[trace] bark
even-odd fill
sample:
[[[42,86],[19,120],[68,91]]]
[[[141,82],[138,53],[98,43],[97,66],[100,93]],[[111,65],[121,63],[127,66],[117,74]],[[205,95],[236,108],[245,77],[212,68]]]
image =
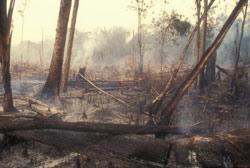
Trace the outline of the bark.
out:
[[[239,167],[243,165],[250,165],[250,145],[249,140],[250,128],[239,130],[226,133],[214,134],[199,136],[201,135],[183,136],[175,138],[171,138],[168,140],[162,140],[153,138],[148,136],[132,135],[112,135],[106,134],[88,133],[57,130],[43,130],[21,131],[16,131],[8,133],[9,134],[27,139],[41,142],[46,144],[55,146],[63,149],[86,154],[93,152],[94,153],[108,154],[112,156],[117,156],[121,158],[137,159],[143,161],[149,161],[159,163],[163,165],[167,165],[169,159],[170,153],[173,153],[173,157],[178,167],[193,167],[199,165],[202,167],[223,167],[227,164],[229,164],[233,167]],[[196,155],[196,159],[192,160],[190,153]]]
[[[246,20],[248,4],[246,4],[245,11],[243,13],[243,19],[242,23],[240,39],[239,40],[239,44],[238,41],[238,24],[237,26],[237,30],[235,40],[235,60],[234,71],[232,81],[232,91],[235,97],[238,97],[240,93],[239,94],[239,89],[238,82],[236,82],[240,80],[238,76],[238,63],[240,58],[240,54],[241,44],[244,33],[245,20]]]
[[[64,65],[62,80],[62,86],[61,88],[62,92],[66,92],[67,90],[67,84],[69,75],[70,67],[70,66],[72,51],[74,37],[75,27],[77,17],[77,13],[79,4],[79,0],[74,0],[74,5],[73,12],[71,20],[71,24],[69,36],[67,50],[66,59]]]
[[[167,126],[170,122],[171,117],[174,111],[174,110],[184,94],[186,90],[190,87],[192,83],[197,77],[203,68],[204,68],[207,63],[209,59],[215,52],[221,44],[224,38],[232,24],[236,18],[247,1],[248,0],[240,0],[228,18],[217,36],[211,46],[207,49],[205,53],[201,58],[198,64],[194,67],[192,71],[177,90],[174,96],[165,108],[163,109],[160,123],[163,124],[167,124]]]
[[[237,74],[238,66],[239,59],[238,55],[239,57],[238,50],[238,34],[239,36],[238,23],[236,26],[236,34],[234,44],[234,70],[232,78],[232,91],[237,98],[239,95],[237,81],[237,76],[236,78]]]
[[[139,74],[143,73],[143,59],[144,57],[142,49],[142,25],[141,21],[143,16],[142,15],[142,10],[143,6],[140,4],[144,2],[143,1],[141,2],[142,1],[137,1],[137,5],[138,21],[138,38],[139,54],[139,67],[138,72]]]
[[[71,5],[72,0],[61,0],[60,7],[59,15],[58,19],[56,35],[54,46],[53,54],[50,66],[50,70],[45,84],[41,92],[42,97],[46,99],[53,98],[57,99],[59,96],[60,87],[60,83],[62,71],[62,67],[64,51],[65,44],[67,31],[67,28],[69,17]]]
[[[18,131],[23,130],[47,129],[53,129],[69,131],[82,132],[100,133],[111,134],[151,134],[162,133],[175,135],[192,134],[207,134],[211,132],[209,128],[205,128],[205,125],[198,125],[187,127],[176,127],[156,125],[129,125],[121,124],[101,123],[79,122],[66,122],[59,120],[54,119],[50,117],[49,118],[41,117],[33,117],[33,120],[9,120],[0,122],[0,132]],[[27,118],[32,119],[31,116],[9,114],[0,114],[0,118],[10,118],[14,119],[23,118]]]
[[[46,144],[55,146],[59,147],[63,149],[86,154],[86,153],[93,152],[97,153],[110,154],[118,156],[132,159],[133,158],[137,158],[158,163],[164,163],[166,154],[169,149],[169,144],[168,144],[161,140],[144,136],[134,135],[133,136],[127,135],[114,135],[91,133],[84,133],[68,131],[46,130],[36,130],[32,131],[21,131],[13,132],[10,134],[20,137],[31,140],[35,140]]]
[[[204,19],[205,15],[203,14],[200,19],[196,26],[190,35],[185,47],[179,58],[178,62],[175,66],[174,70],[162,93],[153,100],[149,108],[150,115],[156,115],[160,108],[163,102],[163,101],[172,85],[177,75],[180,68],[183,63],[185,57],[189,47],[192,41],[196,31],[198,31],[198,30],[200,26],[201,21]],[[210,9],[213,4],[215,0],[211,0],[208,6],[207,11]]]
[[[205,12],[207,8],[207,0],[203,0],[204,2],[204,13],[205,15],[203,23],[202,34],[201,52],[202,57],[203,56],[205,52],[206,48],[206,40],[207,24],[207,12]],[[200,74],[199,88],[201,93],[205,92],[204,91],[205,81],[204,72],[204,68],[202,68]]]
[[[200,24],[197,29],[196,36],[196,63],[200,62],[199,61],[200,55]],[[200,4],[200,0],[196,0],[197,16],[197,24],[200,23],[200,10],[201,6]],[[198,78],[195,82],[195,88],[197,88],[198,84]]]
[[[207,65],[205,75],[205,79],[206,85],[210,85],[211,83],[215,81],[215,77],[216,63],[217,52],[216,51],[210,59]]]
[[[10,65],[10,54],[11,40],[12,34],[11,30],[12,14],[14,9],[15,1],[16,0],[11,0],[9,7],[8,14],[7,13],[7,1],[5,0],[1,0],[3,1],[0,1],[0,28],[0,55],[2,66],[2,76],[4,92],[4,97],[2,105],[5,112],[15,111],[16,109],[14,108],[12,94],[11,84]]]

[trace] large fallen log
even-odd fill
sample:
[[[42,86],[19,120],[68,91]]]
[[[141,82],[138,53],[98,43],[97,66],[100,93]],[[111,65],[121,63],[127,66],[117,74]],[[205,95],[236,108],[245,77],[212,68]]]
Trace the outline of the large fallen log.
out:
[[[183,136],[176,138],[171,138],[167,140],[158,139],[146,136],[132,135],[114,135],[94,133],[85,133],[68,131],[48,130],[19,131],[11,132],[10,134],[27,139],[41,142],[50,145],[56,146],[63,149],[86,154],[90,152],[105,154],[104,153],[114,156],[117,156],[132,159],[132,158],[142,160],[149,161],[166,165],[169,167],[177,166],[182,167],[191,167],[195,166],[204,167],[239,167],[245,165],[245,167],[250,166],[250,144],[249,140],[250,132],[250,128],[247,129],[239,130],[232,132],[221,134],[213,134],[201,136],[200,135],[190,136]],[[171,154],[175,163],[174,165],[168,165]]]
[[[169,144],[165,143],[164,141],[153,138],[142,136],[137,135],[132,136],[126,135],[117,135],[117,136],[105,134],[91,133],[74,132],[70,131],[44,130],[35,130],[31,131],[21,131],[13,132],[10,134],[27,139],[32,140],[38,141],[42,143],[59,147],[68,150],[81,153],[95,152],[100,153],[106,153],[116,155],[127,158],[138,158],[159,163],[164,163],[166,154],[169,149]]]
[[[160,125],[129,125],[121,124],[101,123],[79,122],[66,122],[58,120],[52,118],[38,117],[34,117],[34,120],[9,120],[0,122],[0,132],[4,132],[24,130],[45,129],[51,129],[64,130],[80,132],[104,133],[109,134],[152,134],[161,133],[177,135],[190,134],[205,134],[210,133],[209,128],[202,127],[200,123],[194,126],[188,127],[175,127]],[[0,117],[18,118],[19,117],[28,117],[26,116],[22,116],[10,114],[11,115],[2,114]]]

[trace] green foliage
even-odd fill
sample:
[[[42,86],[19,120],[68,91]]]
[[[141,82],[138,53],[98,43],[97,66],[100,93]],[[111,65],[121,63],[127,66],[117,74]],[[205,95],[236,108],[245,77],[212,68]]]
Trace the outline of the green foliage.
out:
[[[172,25],[173,27],[176,31],[177,32],[182,36],[186,34],[188,32],[189,32],[191,25],[187,20],[181,20],[182,16],[177,14],[173,14],[171,15]]]

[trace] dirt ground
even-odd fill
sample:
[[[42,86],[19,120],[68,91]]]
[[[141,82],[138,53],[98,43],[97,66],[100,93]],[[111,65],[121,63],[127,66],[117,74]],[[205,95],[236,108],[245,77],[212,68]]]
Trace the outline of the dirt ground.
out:
[[[22,114],[33,115],[40,113],[47,116],[55,116],[60,118],[65,121],[80,121],[131,124],[146,124],[148,118],[147,114],[140,113],[140,102],[143,102],[143,112],[147,111],[148,104],[162,91],[171,71],[169,67],[169,73],[152,72],[136,81],[132,86],[122,86],[123,89],[116,90],[116,89],[107,92],[121,99],[126,101],[131,105],[138,109],[138,111],[134,111],[109,97],[92,89],[87,90],[85,86],[69,86],[67,93],[61,94],[61,105],[56,105],[50,104],[50,110],[41,105],[33,105],[30,107],[26,97],[31,97],[40,90],[44,82],[44,78],[37,79],[36,75],[25,77],[17,77],[13,79],[12,84],[15,106]],[[228,88],[229,84],[228,77],[225,75],[221,82],[215,82],[212,86],[208,88],[205,94],[199,94],[199,91],[192,87],[184,96],[178,105],[172,120],[172,125],[185,127],[199,124],[213,132],[225,132],[233,129],[250,127],[250,99],[247,84],[245,89],[242,93],[240,98],[235,99]],[[0,167],[52,167],[79,167],[80,161],[82,167],[129,167],[133,166],[133,162],[126,161],[120,162],[111,162],[108,160],[100,160],[75,153],[42,144],[38,142],[21,140],[20,142],[8,146],[1,151],[0,156]],[[164,103],[164,106],[174,93],[174,89],[180,84],[180,79],[186,76],[191,67],[185,67],[180,73],[175,82],[174,86]],[[110,75],[98,75],[102,76],[102,80],[124,79],[125,77],[121,75],[115,78]],[[167,167],[179,166],[178,163],[174,162],[174,157]],[[194,159],[193,163],[194,167],[200,167]],[[97,80],[97,74],[94,78],[89,75],[91,80]],[[154,165],[150,167],[163,167],[163,165]],[[134,80],[136,79],[127,77],[126,80]]]

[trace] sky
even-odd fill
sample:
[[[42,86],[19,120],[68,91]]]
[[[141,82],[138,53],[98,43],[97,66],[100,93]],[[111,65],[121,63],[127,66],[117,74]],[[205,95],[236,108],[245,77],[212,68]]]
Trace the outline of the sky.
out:
[[[137,16],[135,11],[131,10],[128,6],[131,5],[131,0],[80,0],[80,1],[77,19],[76,28],[82,31],[90,31],[94,30],[98,28],[110,28],[114,26],[120,26],[126,28],[130,31],[136,30],[137,24]],[[24,31],[23,38],[24,40],[35,41],[40,41],[42,38],[42,31],[45,38],[54,38],[59,10],[60,0],[28,0],[28,3],[25,8],[23,7],[22,2],[24,0],[17,0],[16,3],[13,19],[13,43],[16,44],[21,41],[22,23],[22,17],[18,11],[24,9]],[[188,1],[179,0],[175,0],[174,3],[170,3],[168,7],[172,9],[179,9],[183,14],[188,15],[192,14],[193,11],[191,7],[187,8],[189,5]]]
[[[55,37],[56,26],[58,14],[59,12],[60,0],[25,0],[28,2],[25,9],[22,4],[23,0],[17,0],[15,8],[13,18],[13,38],[12,40],[13,44],[17,44],[21,42],[22,26],[22,18],[18,10],[24,10],[24,23],[23,40],[28,41],[34,41],[36,42],[41,41],[43,32],[44,39],[51,39]],[[76,26],[80,31],[92,31],[98,28],[110,28],[114,26],[120,26],[125,28],[132,32],[132,31],[137,29],[137,15],[135,11],[131,10],[128,6],[131,5],[131,0],[80,0]],[[179,13],[183,15],[192,19],[195,13],[194,6],[194,0],[171,0],[166,7],[167,11],[175,10]],[[157,11],[160,11],[160,7],[153,8]],[[149,18],[146,22],[149,22]]]

